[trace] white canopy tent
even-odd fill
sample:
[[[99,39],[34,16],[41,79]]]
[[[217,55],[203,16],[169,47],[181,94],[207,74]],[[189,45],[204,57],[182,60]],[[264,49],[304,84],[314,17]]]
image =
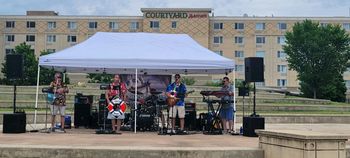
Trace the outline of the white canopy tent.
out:
[[[201,74],[226,74],[233,72],[235,64],[233,60],[221,56],[200,45],[188,35],[184,34],[170,34],[148,33],[116,33],[98,32],[87,40],[81,43],[58,52],[39,57],[38,74],[35,106],[37,109],[38,98],[40,66],[47,68],[52,68],[57,71],[66,72],[92,73],[125,74],[135,74],[137,78],[137,73],[148,74]],[[34,123],[36,126],[36,111],[35,113]],[[135,105],[137,97],[135,93]],[[136,120],[135,125],[136,128]]]

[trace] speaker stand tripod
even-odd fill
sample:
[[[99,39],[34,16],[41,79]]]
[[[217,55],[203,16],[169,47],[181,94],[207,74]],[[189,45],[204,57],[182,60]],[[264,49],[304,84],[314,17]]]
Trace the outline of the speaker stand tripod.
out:
[[[253,113],[249,116],[254,117],[258,117],[260,116],[256,114],[256,85],[254,81],[253,97]]]

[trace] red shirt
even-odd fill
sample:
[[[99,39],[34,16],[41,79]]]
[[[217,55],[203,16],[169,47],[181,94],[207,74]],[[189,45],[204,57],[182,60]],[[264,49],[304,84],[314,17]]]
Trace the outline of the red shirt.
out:
[[[108,90],[108,94],[107,94],[109,99],[111,99],[115,96],[117,95],[121,97],[121,99],[125,99],[122,97],[126,94],[127,90],[125,83],[121,82],[122,83],[117,84],[113,82],[114,83],[110,84],[110,89]],[[121,94],[119,94],[119,90],[118,89],[116,90],[113,89],[114,86],[117,86],[120,85],[120,90]]]

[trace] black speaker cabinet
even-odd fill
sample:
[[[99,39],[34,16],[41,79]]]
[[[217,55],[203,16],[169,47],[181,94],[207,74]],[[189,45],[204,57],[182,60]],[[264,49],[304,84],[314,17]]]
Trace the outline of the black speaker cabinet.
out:
[[[186,108],[185,113],[184,123],[184,128],[187,130],[193,131],[197,129],[197,124],[196,111],[194,110],[187,110]],[[180,127],[180,121],[178,117],[178,114],[176,117],[175,125],[179,127]]]
[[[248,82],[264,82],[264,69],[263,58],[259,57],[247,57],[249,58],[245,58],[245,81]]]
[[[91,119],[91,104],[85,104],[75,103],[74,106],[74,127],[77,128],[80,126],[83,126],[87,128],[89,127]]]
[[[6,54],[6,59],[7,77],[9,79],[17,79],[22,78],[23,74],[23,65],[24,61],[23,60],[23,56],[19,54],[8,54],[7,56]]]
[[[243,117],[243,134],[244,136],[253,137],[257,137],[257,134],[255,132],[256,129],[264,129],[265,127],[265,121],[263,117]]]
[[[238,89],[239,93],[238,96],[249,96],[249,92],[248,88],[243,87],[239,87]]]
[[[12,114],[4,114],[3,117],[3,133],[25,133],[26,131],[26,114],[24,113],[16,113]]]

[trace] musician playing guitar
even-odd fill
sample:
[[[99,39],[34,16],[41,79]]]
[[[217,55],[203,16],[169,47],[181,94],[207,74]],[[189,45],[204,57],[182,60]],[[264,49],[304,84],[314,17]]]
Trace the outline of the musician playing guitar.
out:
[[[186,96],[186,90],[187,92],[186,86],[182,83],[181,82],[180,78],[181,78],[179,74],[176,74],[175,77],[175,82],[169,85],[168,86],[166,92],[167,97],[167,101],[169,108],[169,116],[171,119],[171,133],[175,133],[174,126],[175,128],[175,123],[176,113],[178,113],[178,116],[180,120],[180,129],[179,133],[187,133],[184,129],[185,108],[185,104],[184,99]]]
[[[218,94],[217,97],[221,98],[221,102],[222,106],[220,110],[220,115],[224,130],[224,133],[227,133],[234,134],[233,123],[233,111],[234,113],[233,100],[234,90],[232,85],[231,85],[228,77],[224,77],[223,80],[223,86],[221,89],[222,93],[223,91],[225,95]]]
[[[55,74],[55,80],[50,83],[50,86],[53,91],[53,95],[51,96],[54,96],[52,104],[50,105],[51,113],[51,132],[55,132],[54,123],[55,125],[55,117],[58,112],[60,113],[61,117],[61,130],[56,132],[65,132],[64,127],[65,117],[66,99],[66,93],[68,93],[69,92],[67,87],[64,84],[62,80],[62,76],[61,73],[57,72]]]
[[[112,99],[117,96],[118,98],[118,95],[120,99],[124,101],[126,101],[126,97],[127,89],[125,83],[121,82],[121,80],[119,74],[115,74],[114,76],[114,80],[110,85],[110,86],[106,91],[106,95],[107,105],[109,105]],[[125,115],[120,116],[117,118],[115,118],[109,111],[107,118],[107,119],[111,119],[112,125],[112,132],[117,134],[121,134],[120,131],[121,123],[122,121],[125,117]],[[115,128],[115,126],[117,123],[117,128]]]

